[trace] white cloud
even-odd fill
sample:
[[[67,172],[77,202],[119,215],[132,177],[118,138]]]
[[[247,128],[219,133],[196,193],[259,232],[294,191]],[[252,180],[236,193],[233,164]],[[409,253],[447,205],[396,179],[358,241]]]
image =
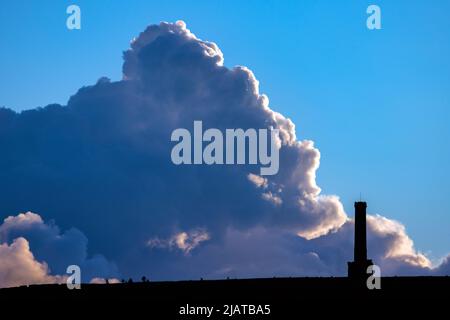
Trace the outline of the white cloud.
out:
[[[30,250],[29,244],[27,240],[21,237],[16,239],[9,245],[6,243],[0,244],[0,287],[11,287],[24,285],[37,284],[61,283],[65,281],[65,276],[51,275],[47,263],[37,261]]]
[[[170,248],[168,249],[176,248],[182,251],[186,254],[190,253],[194,249],[201,243],[210,239],[208,232],[203,229],[195,229],[188,232],[180,232],[176,233],[168,239],[161,239],[157,237],[147,241],[147,245],[151,248]]]
[[[105,283],[112,284],[116,284],[120,283],[120,280],[116,278],[101,278],[98,277],[91,279],[90,283],[93,284],[107,284]]]
[[[257,187],[262,188],[267,188],[268,184],[267,179],[258,175],[251,173],[249,173],[248,176],[247,176],[250,181],[254,183]]]
[[[262,198],[274,204],[275,205],[281,205],[282,203],[282,199],[278,196],[269,191],[262,194]]]

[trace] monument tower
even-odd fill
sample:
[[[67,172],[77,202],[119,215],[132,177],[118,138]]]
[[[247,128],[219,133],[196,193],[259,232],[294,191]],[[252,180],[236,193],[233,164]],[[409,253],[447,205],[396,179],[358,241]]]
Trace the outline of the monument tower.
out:
[[[367,259],[367,247],[366,224],[366,213],[367,203],[360,201],[354,203],[355,211],[355,217],[354,222],[355,228],[354,235],[354,261],[348,263],[348,277],[353,278],[368,278],[367,270],[368,266],[373,265],[372,261]]]

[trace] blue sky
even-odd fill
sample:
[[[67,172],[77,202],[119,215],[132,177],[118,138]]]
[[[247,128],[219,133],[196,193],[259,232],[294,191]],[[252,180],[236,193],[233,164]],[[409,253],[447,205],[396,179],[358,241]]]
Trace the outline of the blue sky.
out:
[[[260,82],[260,90],[269,96],[271,107],[292,119],[296,125],[298,138],[314,140],[322,155],[317,180],[323,191],[340,196],[348,213],[352,215],[352,203],[359,198],[360,191],[369,205],[369,213],[379,213],[404,223],[417,248],[435,258],[445,255],[450,247],[450,205],[447,200],[450,189],[449,113],[450,101],[450,21],[448,17],[450,2],[446,1],[357,1],[126,1],[2,1],[0,9],[0,28],[2,43],[0,54],[0,104],[18,111],[55,102],[64,104],[81,86],[93,84],[103,75],[115,80],[121,79],[122,52],[128,48],[130,40],[149,24],[168,21],[184,20],[197,37],[217,43],[223,52],[226,66],[245,65],[252,70]],[[82,29],[77,31],[66,30],[66,6],[74,3],[82,8]],[[382,11],[382,30],[370,31],[365,26],[367,5],[378,4]]]

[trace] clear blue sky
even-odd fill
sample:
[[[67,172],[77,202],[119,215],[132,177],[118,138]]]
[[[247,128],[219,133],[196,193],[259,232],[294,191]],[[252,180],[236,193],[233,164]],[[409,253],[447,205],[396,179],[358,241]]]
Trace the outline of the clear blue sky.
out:
[[[318,172],[318,182],[325,193],[333,193],[340,196],[348,213],[352,215],[352,203],[362,195],[369,203],[369,212],[381,214],[402,222],[420,250],[436,258],[450,251],[450,149],[449,145],[450,91],[450,1],[357,1],[305,1],[129,1],[83,0],[63,1],[30,1],[4,0],[0,5],[0,106],[21,110],[56,102],[64,105],[80,86],[92,84],[103,75],[115,80],[121,79],[122,51],[128,48],[129,41],[149,24],[182,19],[199,38],[216,42],[224,53],[226,66],[243,65],[250,67],[260,81],[261,91],[269,96],[272,108],[288,116],[296,123],[298,138],[314,140],[322,155],[321,167]],[[367,5],[374,3],[382,9],[382,30],[370,31],[365,26]],[[65,27],[68,4],[78,4],[82,11],[82,30],[70,31]]]

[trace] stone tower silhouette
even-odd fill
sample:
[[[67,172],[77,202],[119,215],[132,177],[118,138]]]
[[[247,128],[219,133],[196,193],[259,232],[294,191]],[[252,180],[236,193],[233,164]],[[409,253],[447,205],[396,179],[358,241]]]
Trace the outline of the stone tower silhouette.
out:
[[[359,201],[354,203],[355,210],[355,214],[354,251],[354,261],[348,263],[348,277],[353,278],[368,278],[367,270],[368,266],[373,265],[372,261],[367,259],[367,247],[366,224],[366,213],[367,203]]]

